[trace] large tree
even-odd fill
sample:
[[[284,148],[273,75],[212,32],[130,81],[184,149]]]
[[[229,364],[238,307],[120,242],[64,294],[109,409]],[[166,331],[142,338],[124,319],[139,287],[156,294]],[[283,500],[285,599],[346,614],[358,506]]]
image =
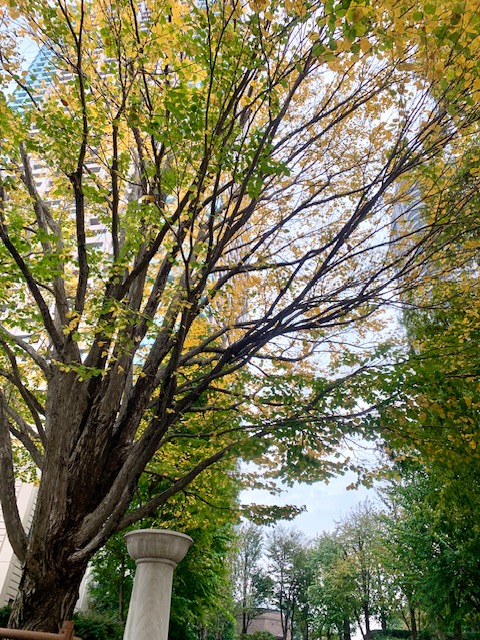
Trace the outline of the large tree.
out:
[[[396,583],[404,594],[408,608],[408,622],[412,637],[416,637],[420,612],[424,627],[435,633],[453,633],[456,640],[461,640],[463,629],[478,629],[480,606],[480,584],[478,579],[480,539],[478,521],[478,512],[480,496],[477,463],[443,470],[436,465],[427,470],[410,465],[402,470],[403,479],[391,483],[386,492],[390,497],[392,507],[389,524],[390,540],[396,559],[393,575],[397,574]]]
[[[446,279],[431,265],[428,290],[423,295],[428,303],[423,310],[411,310],[403,316],[409,346],[404,361],[396,367],[395,401],[379,413],[385,427],[385,449],[394,464],[395,479],[385,493],[391,509],[390,529],[397,573],[396,582],[401,589],[406,603],[406,619],[413,638],[417,636],[419,620],[437,633],[452,632],[461,639],[462,629],[477,626],[479,613],[478,552],[479,461],[480,425],[477,412],[480,403],[478,343],[479,323],[478,256],[458,265],[454,277]],[[478,144],[476,140],[471,152],[451,165],[461,178],[460,191],[467,192],[471,183],[477,184]],[[464,245],[479,246],[478,230],[473,227],[471,233],[455,243],[460,256]],[[478,191],[471,203],[470,219],[478,218]]]
[[[445,149],[456,150],[463,132],[471,136],[477,116],[478,65],[474,62],[479,30],[475,2],[446,2],[438,9],[428,1],[368,3],[363,1],[317,2],[183,2],[119,0],[40,1],[22,0],[2,7],[1,19],[0,214],[0,456],[0,498],[9,537],[24,572],[11,623],[30,628],[54,629],[62,618],[70,617],[88,559],[116,532],[152,512],[222,457],[267,455],[280,474],[307,477],[336,469],[330,457],[345,433],[355,429],[356,395],[350,391],[341,416],[338,385],[351,383],[353,371],[340,368],[339,378],[314,375],[320,364],[327,369],[338,365],[342,342],[368,339],[379,308],[393,301],[401,287],[411,288],[426,261],[462,229],[455,224],[458,203],[441,200],[449,173],[445,168],[440,192],[431,179],[422,195],[435,201],[434,213],[419,225],[403,224],[403,212],[391,227],[394,202],[411,200],[411,185],[430,177]],[[15,502],[14,461],[21,451],[40,469],[38,497],[30,532],[23,530]],[[138,479],[156,452],[166,462],[160,491],[135,510],[128,510]],[[19,51],[28,45],[42,48],[43,74],[22,73]],[[8,95],[13,82],[19,87],[15,96]]]

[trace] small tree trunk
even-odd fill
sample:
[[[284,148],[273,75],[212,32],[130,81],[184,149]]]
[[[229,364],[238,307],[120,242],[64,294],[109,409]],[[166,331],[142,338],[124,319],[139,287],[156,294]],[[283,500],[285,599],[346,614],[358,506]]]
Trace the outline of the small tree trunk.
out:
[[[384,631],[388,630],[387,629],[387,617],[386,613],[384,609],[383,608],[380,615],[381,629]]]
[[[418,636],[417,624],[416,619],[415,612],[415,608],[411,605],[409,605],[410,630],[411,640],[417,640]]]
[[[351,628],[350,621],[348,618],[344,618],[343,623],[343,632],[342,634],[343,640],[351,640]]]
[[[243,635],[247,634],[248,630],[248,616],[246,612],[247,611],[243,611],[242,616],[242,629],[241,634]]]
[[[363,607],[364,618],[365,624],[365,632],[364,636],[365,640],[370,640],[371,633],[370,624],[370,612],[368,604],[365,604]]]
[[[123,623],[125,620],[125,607],[126,603],[124,601],[124,595],[125,573],[126,562],[125,559],[125,555],[122,554],[121,564],[120,568],[119,585],[118,601],[119,613],[119,618]]]

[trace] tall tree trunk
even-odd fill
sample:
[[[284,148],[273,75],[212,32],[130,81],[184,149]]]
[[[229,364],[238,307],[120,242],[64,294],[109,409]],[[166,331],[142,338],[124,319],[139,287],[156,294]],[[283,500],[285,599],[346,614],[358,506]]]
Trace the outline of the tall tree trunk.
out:
[[[99,435],[88,439],[82,432],[88,397],[88,384],[77,381],[77,375],[69,376],[56,375],[49,381],[45,429],[52,437],[45,450],[45,460],[32,523],[28,536],[19,591],[14,603],[9,623],[11,627],[52,632],[57,632],[64,619],[71,619],[81,583],[89,560],[104,540],[98,540],[97,546],[81,543],[89,549],[81,554],[77,535],[81,528],[89,519],[111,487],[107,477],[117,463],[109,457],[105,440]],[[107,513],[93,523],[98,523],[97,529],[92,529],[91,539],[100,532],[108,517]],[[101,432],[101,416],[92,420]],[[125,495],[132,495],[133,484],[125,488]]]
[[[52,556],[49,563],[43,563],[42,567],[38,563],[30,562],[24,569],[18,594],[14,602],[9,622],[9,627],[52,632],[57,632],[63,620],[71,619],[75,604],[78,599],[80,585],[87,565],[62,565]]]

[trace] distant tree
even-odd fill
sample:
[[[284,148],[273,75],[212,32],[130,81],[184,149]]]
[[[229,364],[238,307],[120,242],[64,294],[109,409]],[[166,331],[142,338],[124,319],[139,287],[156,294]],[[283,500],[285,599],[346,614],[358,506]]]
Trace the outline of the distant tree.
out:
[[[282,526],[277,526],[269,535],[266,550],[268,572],[273,582],[272,605],[280,612],[283,636],[283,640],[287,639],[288,635],[295,627],[300,602],[302,598],[302,592],[306,593],[308,586],[305,579],[309,577],[306,571],[306,539],[304,534],[294,528],[288,529]]]
[[[271,597],[273,585],[271,578],[267,575],[262,563],[264,548],[264,534],[261,528],[252,524],[245,524],[239,528],[238,537],[238,545],[233,564],[234,594],[237,606],[237,614],[241,619],[241,634],[247,634],[250,622],[261,613],[262,609],[266,608]]]
[[[91,565],[91,581],[89,585],[89,599],[94,610],[113,613],[123,623],[126,619],[133,583],[133,578],[135,570],[135,563],[128,554],[122,533],[111,537],[107,544],[93,557]]]
[[[310,589],[314,580],[315,574],[315,559],[312,553],[311,543],[307,543],[301,551],[298,563],[300,568],[297,584],[297,600],[295,624],[295,631],[296,637],[306,640],[310,640],[315,637],[312,632],[314,628],[313,619],[313,609],[310,596]]]
[[[348,566],[352,580],[351,591],[354,615],[364,640],[370,637],[372,618],[379,618],[383,629],[387,629],[387,622],[395,606],[395,585],[384,564],[385,546],[388,542],[385,535],[385,526],[378,506],[367,499],[349,512],[347,516],[338,524],[336,530],[337,538],[342,547],[344,560]]]
[[[351,640],[351,634],[355,624],[353,587],[354,579],[350,566],[345,560],[345,553],[342,545],[335,533],[323,533],[314,542],[312,551],[315,559],[315,573],[309,592],[310,603],[313,611],[313,621],[315,632],[315,637],[331,639],[334,635],[343,640]]]

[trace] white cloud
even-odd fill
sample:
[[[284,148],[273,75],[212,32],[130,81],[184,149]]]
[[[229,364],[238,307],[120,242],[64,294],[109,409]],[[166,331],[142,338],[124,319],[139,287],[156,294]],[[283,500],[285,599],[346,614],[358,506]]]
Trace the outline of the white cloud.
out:
[[[309,537],[313,537],[323,531],[330,531],[334,529],[336,523],[346,516],[352,508],[367,497],[374,498],[374,490],[361,487],[356,490],[347,490],[346,487],[356,480],[357,476],[353,473],[332,479],[328,484],[319,482],[311,485],[306,485],[297,483],[291,488],[285,487],[281,494],[273,497],[267,490],[253,490],[242,492],[241,501],[248,504],[254,503],[274,505],[292,504],[296,506],[306,505],[306,511],[287,524],[293,526],[302,531]]]

